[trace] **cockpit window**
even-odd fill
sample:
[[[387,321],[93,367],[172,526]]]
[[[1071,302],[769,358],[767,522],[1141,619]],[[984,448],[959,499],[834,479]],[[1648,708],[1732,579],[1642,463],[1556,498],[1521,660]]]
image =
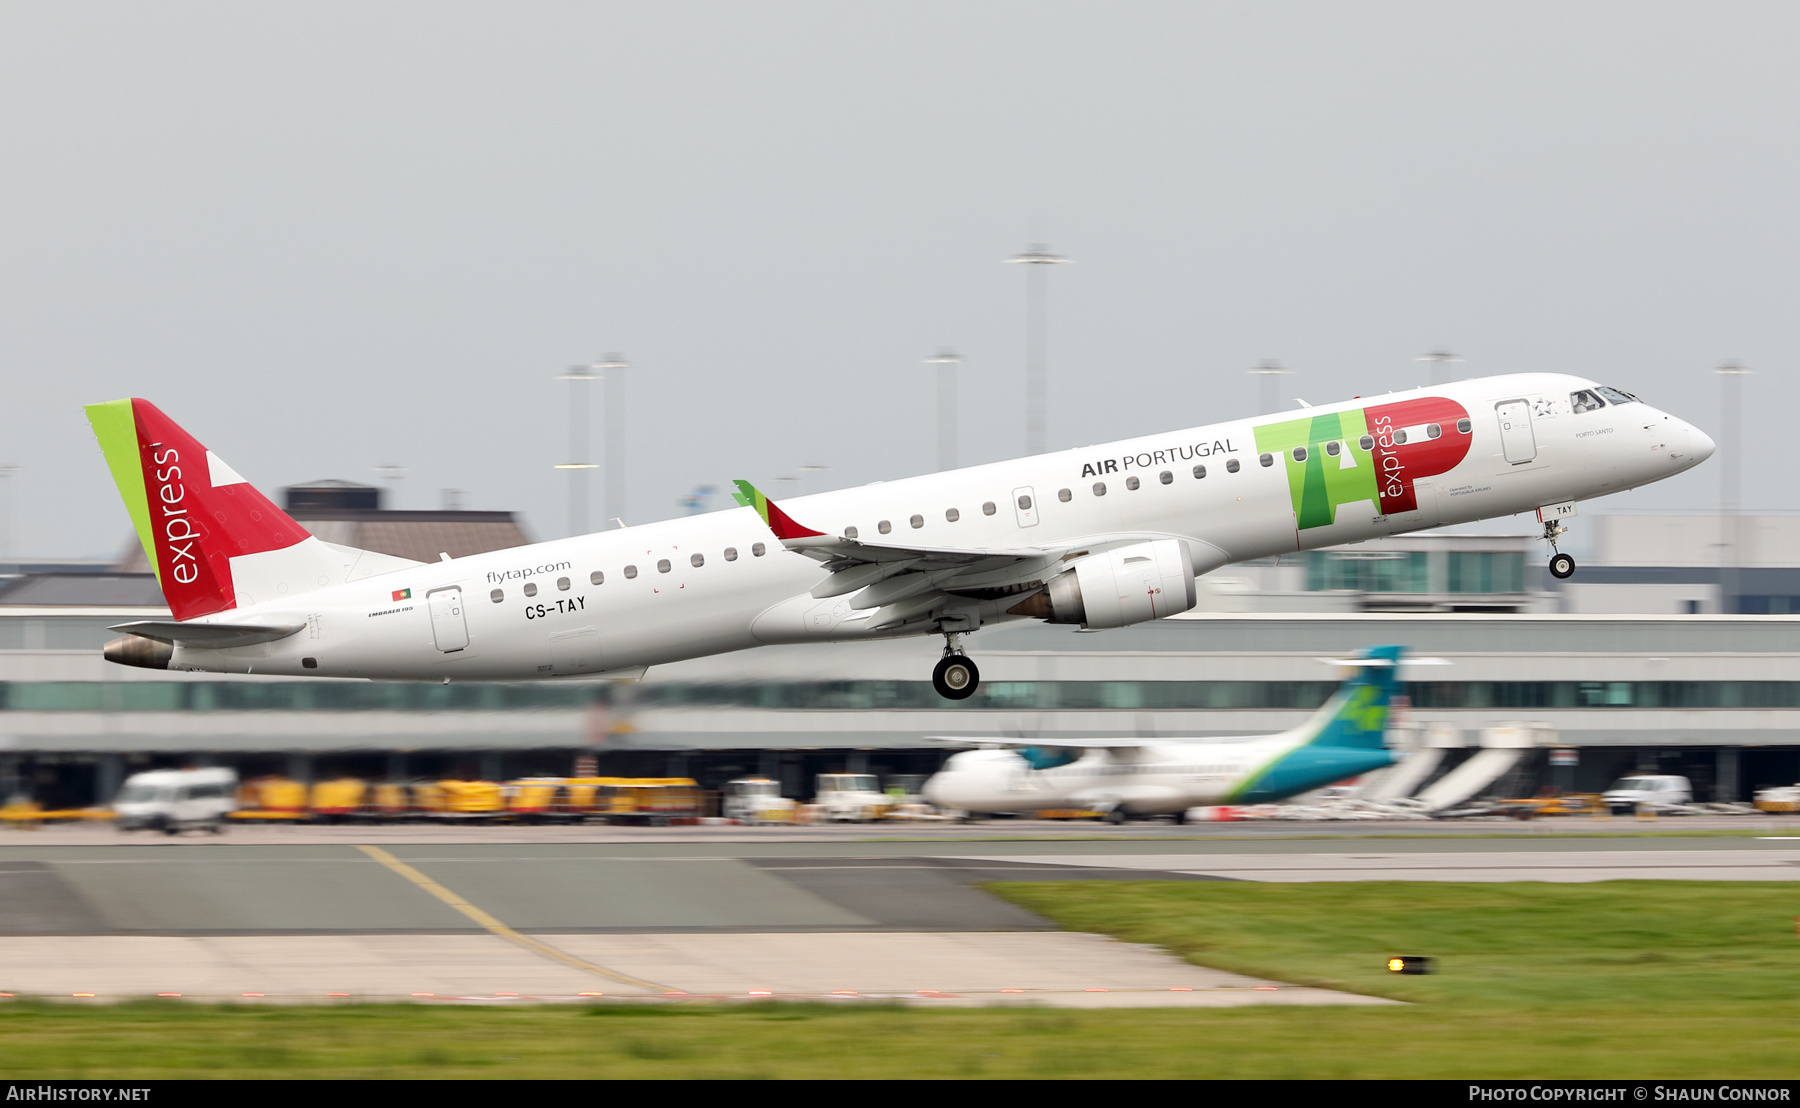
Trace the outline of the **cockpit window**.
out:
[[[1620,404],[1639,401],[1637,397],[1621,390],[1605,386],[1597,386],[1597,391],[1607,400],[1615,404]]]
[[[1572,411],[1577,414],[1597,410],[1603,407],[1604,403],[1594,392],[1587,390],[1581,390],[1572,393],[1570,398]]]

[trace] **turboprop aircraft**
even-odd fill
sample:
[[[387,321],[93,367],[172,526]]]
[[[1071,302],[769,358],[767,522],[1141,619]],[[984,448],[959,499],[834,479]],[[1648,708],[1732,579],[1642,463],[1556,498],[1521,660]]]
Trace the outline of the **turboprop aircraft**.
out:
[[[1189,807],[1267,803],[1310,791],[1387,766],[1397,760],[1383,742],[1404,648],[1380,645],[1345,663],[1353,672],[1326,703],[1302,726],[1272,735],[1226,738],[1020,740],[1002,745],[991,739],[939,738],[947,742],[1008,747],[957,752],[923,787],[923,795],[938,807],[975,814],[1032,812],[1050,809],[1084,809],[1104,812],[1110,822],[1120,823],[1130,816],[1174,815],[1180,823]]]
[[[137,398],[92,405],[86,411],[174,617],[123,624],[104,656],[124,664],[198,671],[415,680],[516,680],[584,675],[636,676],[651,665],[765,645],[940,634],[946,643],[932,682],[950,700],[974,694],[980,677],[962,639],[986,624],[1031,618],[1101,630],[1167,617],[1196,605],[1196,577],[1234,562],[1536,510],[1552,550],[1577,502],[1661,480],[1699,464],[1715,447],[1705,433],[1627,393],[1570,375],[1522,374],[1477,379],[797,498],[780,506],[741,481],[737,508],[426,564],[319,541],[149,402]],[[1550,571],[1567,578],[1575,562],[1556,552]]]

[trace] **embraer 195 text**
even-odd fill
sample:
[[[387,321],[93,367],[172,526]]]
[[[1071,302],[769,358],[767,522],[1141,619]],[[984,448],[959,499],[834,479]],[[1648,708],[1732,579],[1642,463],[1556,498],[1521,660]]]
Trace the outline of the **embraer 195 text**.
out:
[[[1479,379],[797,498],[779,506],[742,481],[738,508],[427,564],[319,541],[146,400],[121,400],[88,407],[89,417],[174,618],[130,623],[105,651],[113,662],[179,670],[388,679],[511,680],[587,675],[633,676],[650,665],[764,645],[942,633],[947,645],[932,678],[941,695],[958,700],[974,693],[979,677],[961,638],[987,624],[1029,617],[1101,630],[1167,617],[1196,605],[1196,577],[1234,562],[1537,510],[1551,551],[1576,502],[1659,481],[1706,460],[1715,444],[1701,431],[1618,390],[1564,374],[1520,374]],[[1574,560],[1555,552],[1551,572],[1567,578]]]

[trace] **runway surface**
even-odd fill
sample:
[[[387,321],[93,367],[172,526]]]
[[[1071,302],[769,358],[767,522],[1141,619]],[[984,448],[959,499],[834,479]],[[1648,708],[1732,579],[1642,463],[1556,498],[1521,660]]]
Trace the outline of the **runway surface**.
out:
[[[1356,880],[1592,881],[1618,879],[1794,880],[1800,877],[1800,838],[1777,829],[1762,837],[1569,838],[1527,834],[1371,839],[1219,836],[944,835],[855,837],[721,828],[711,835],[583,842],[570,828],[260,828],[252,835],[168,838],[74,829],[0,837],[0,990],[20,995],[123,997],[162,993],[268,1001],[399,997],[496,1003],[603,996],[654,1002],[695,997],[895,998],[928,1005],[1019,1003],[1078,1006],[1369,1003],[1373,999],[1260,981],[1190,965],[1159,950],[1068,932],[979,888],[980,883],[1025,880],[1333,881]]]

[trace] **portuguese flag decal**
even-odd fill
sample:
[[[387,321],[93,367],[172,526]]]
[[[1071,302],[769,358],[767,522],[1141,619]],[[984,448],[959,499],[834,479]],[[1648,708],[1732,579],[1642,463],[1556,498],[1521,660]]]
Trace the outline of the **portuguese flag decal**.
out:
[[[411,599],[411,589],[394,590],[391,595],[391,600],[396,602]]]

